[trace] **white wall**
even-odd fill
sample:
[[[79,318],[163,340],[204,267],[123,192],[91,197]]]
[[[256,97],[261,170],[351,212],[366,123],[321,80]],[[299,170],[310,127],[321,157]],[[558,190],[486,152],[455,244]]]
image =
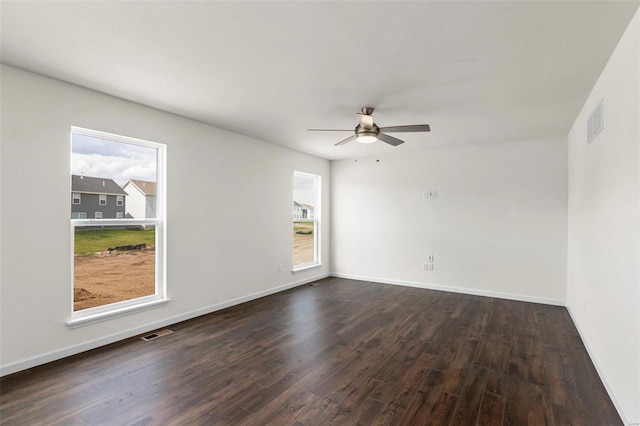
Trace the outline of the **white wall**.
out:
[[[566,292],[567,162],[566,136],[540,139],[431,150],[377,158],[332,162],[332,271],[341,276],[435,288],[478,294],[563,304]],[[430,253],[435,255],[434,272],[423,272],[422,265]],[[424,190],[437,190],[437,199],[422,199]]]
[[[329,272],[330,165],[329,161],[221,130],[210,126],[12,68],[2,66],[2,117],[1,144],[1,237],[0,364],[4,374],[174,322],[211,309],[325,275]],[[65,324],[71,313],[71,279],[69,205],[70,177],[70,126],[78,126],[167,144],[167,191],[168,211],[167,286],[171,301],[167,306],[69,331]],[[279,263],[288,271],[292,268],[292,233],[291,228],[292,182],[294,169],[320,175],[323,179],[323,216],[325,220],[322,236],[324,266],[301,272],[278,272]]]
[[[569,208],[567,305],[595,364],[624,420],[629,423],[640,423],[640,152],[640,11],[635,16],[594,87],[569,134]],[[604,129],[590,145],[586,143],[587,118],[600,99],[604,99]]]

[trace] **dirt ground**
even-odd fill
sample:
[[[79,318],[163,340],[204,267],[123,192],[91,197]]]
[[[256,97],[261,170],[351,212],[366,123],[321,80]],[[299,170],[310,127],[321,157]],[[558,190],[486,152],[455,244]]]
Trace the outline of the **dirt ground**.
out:
[[[75,311],[154,294],[155,290],[155,248],[122,252],[102,252],[89,256],[76,256],[74,270],[75,285],[74,292],[74,307]],[[294,234],[294,265],[313,262],[314,254],[314,235],[304,235]]]
[[[314,235],[306,235],[294,234],[294,244],[293,257],[294,265],[313,262],[314,258]]]
[[[101,252],[91,256],[76,256],[74,271],[75,284],[74,293],[74,307],[75,311],[154,294],[155,290],[155,248],[151,247],[146,249],[122,252]]]

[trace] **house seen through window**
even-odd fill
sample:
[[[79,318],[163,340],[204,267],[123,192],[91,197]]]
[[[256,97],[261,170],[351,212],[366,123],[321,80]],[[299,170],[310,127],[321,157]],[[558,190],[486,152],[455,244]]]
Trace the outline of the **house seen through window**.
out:
[[[106,312],[117,309],[126,308],[164,298],[162,254],[164,229],[163,222],[164,214],[162,201],[160,197],[163,183],[164,146],[160,144],[73,127],[71,135],[71,192],[70,214],[73,233],[73,317]]]

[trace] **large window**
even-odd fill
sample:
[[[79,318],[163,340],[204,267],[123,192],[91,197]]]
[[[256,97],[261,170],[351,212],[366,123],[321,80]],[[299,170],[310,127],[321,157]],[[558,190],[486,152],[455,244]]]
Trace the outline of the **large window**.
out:
[[[73,272],[72,276],[73,310],[68,326],[73,327],[166,303],[165,293],[163,255],[165,229],[164,224],[164,181],[165,147],[161,144],[74,127],[71,133],[71,219]],[[145,198],[144,194],[127,191],[123,188],[133,178],[154,183],[156,190],[153,197]],[[153,204],[154,217],[136,211],[133,215],[128,206],[141,203]],[[77,194],[82,194],[82,206],[77,205]]]
[[[296,171],[293,177],[293,266],[294,270],[298,270],[318,265],[320,264],[320,241],[319,237],[320,227],[320,176]]]

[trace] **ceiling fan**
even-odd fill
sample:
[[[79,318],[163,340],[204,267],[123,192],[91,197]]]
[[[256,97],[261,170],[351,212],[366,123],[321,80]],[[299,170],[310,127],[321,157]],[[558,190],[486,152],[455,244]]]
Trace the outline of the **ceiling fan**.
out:
[[[369,107],[363,107],[359,113],[361,122],[355,127],[355,134],[335,144],[336,146],[345,144],[355,139],[361,143],[372,143],[379,140],[395,147],[405,142],[382,132],[430,132],[430,127],[428,124],[379,127],[374,123],[372,114],[375,108]],[[309,131],[352,131],[348,129],[306,129]]]

